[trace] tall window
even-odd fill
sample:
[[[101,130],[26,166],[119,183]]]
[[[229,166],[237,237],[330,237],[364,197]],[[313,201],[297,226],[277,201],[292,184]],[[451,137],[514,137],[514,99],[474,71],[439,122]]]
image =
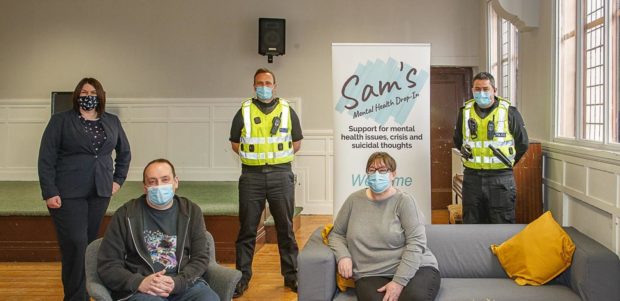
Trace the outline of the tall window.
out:
[[[558,50],[557,67],[557,105],[556,136],[560,138],[568,138],[589,143],[618,144],[619,140],[619,122],[620,114],[618,107],[618,53],[620,0],[563,0],[556,1],[558,21],[557,36]]]
[[[518,43],[518,29],[508,21],[498,16],[489,2],[488,8],[489,14],[489,33],[488,31],[489,60],[490,64],[489,71],[495,76],[498,95],[509,99],[515,107],[516,106],[517,98]]]

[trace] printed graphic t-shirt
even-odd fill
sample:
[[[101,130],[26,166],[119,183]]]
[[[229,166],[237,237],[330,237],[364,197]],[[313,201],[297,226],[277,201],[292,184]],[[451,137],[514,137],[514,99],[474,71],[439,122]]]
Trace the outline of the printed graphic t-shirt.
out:
[[[152,260],[156,272],[166,269],[165,275],[171,276],[176,275],[178,262],[176,257],[177,241],[177,231],[178,203],[173,201],[173,206],[165,210],[159,210],[146,206],[144,217],[144,242]]]

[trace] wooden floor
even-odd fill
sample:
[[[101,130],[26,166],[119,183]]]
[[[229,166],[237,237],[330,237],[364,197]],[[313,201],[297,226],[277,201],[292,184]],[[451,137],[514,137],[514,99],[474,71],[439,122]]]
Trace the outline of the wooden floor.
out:
[[[14,263],[0,262],[0,299],[21,301],[32,300],[62,300],[63,295],[60,274],[60,263],[54,262],[30,263],[26,262]],[[254,274],[249,287],[243,296],[234,300],[239,301],[292,301],[297,300],[297,295],[283,286],[283,279],[280,273],[279,256],[276,244],[266,244],[258,252],[255,257],[253,266]],[[296,235],[300,250],[316,228],[332,221],[332,216],[301,216],[301,226]],[[432,219],[432,224],[444,224],[448,222],[448,215],[447,210],[433,210]],[[234,268],[234,264],[227,265]]]

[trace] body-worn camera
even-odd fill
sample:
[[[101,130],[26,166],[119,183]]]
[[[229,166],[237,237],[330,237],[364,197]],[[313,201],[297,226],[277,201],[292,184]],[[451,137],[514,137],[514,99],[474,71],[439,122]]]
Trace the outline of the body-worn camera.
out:
[[[469,118],[471,119],[468,119],[467,124],[470,132],[470,136],[474,139],[477,139],[477,123],[473,118]]]

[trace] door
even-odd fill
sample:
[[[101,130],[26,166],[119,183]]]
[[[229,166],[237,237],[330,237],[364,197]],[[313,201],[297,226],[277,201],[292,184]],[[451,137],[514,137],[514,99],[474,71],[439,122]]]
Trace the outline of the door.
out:
[[[472,73],[472,68],[466,67],[431,67],[431,178],[431,209],[446,209],[451,202],[451,150],[453,147],[453,136],[454,128],[459,108],[463,105],[466,100],[471,99]]]

